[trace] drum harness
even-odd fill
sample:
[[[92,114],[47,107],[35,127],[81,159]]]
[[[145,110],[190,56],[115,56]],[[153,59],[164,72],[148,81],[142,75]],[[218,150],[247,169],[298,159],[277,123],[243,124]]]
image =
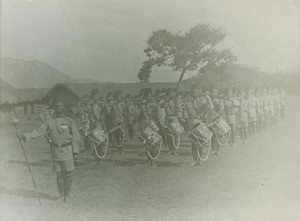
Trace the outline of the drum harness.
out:
[[[143,140],[143,144],[146,144],[147,148],[146,149],[148,155],[152,160],[156,160],[159,156],[162,148],[162,137],[160,140],[159,149],[157,155],[154,157],[150,154],[149,149],[153,147],[154,144],[149,145],[147,141],[145,140],[140,136],[144,141]],[[150,115],[147,108],[146,107],[146,112],[148,116],[148,119]],[[152,120],[149,120],[149,125],[151,121]],[[147,138],[150,140],[150,137]]]
[[[104,142],[99,142],[90,136],[90,133],[92,133],[92,131],[87,132],[89,133],[84,134],[84,136],[89,138],[93,145],[93,148],[98,158],[101,159],[105,158],[106,154],[107,154],[108,146],[108,138],[106,138],[105,150],[103,155],[101,157],[97,150],[97,146],[101,144],[102,143]],[[86,121],[86,122],[82,127],[81,126],[79,130],[82,130],[89,122],[90,121]],[[94,144],[96,143],[97,145]]]
[[[181,138],[180,135],[182,133],[177,134],[177,133],[167,126],[165,126],[165,130],[166,129],[170,132],[167,132],[168,136],[171,136],[173,144],[175,150],[179,150],[178,149],[180,145]],[[174,113],[173,107],[172,109],[167,101],[166,103],[167,107]],[[177,145],[175,141],[176,140],[177,137]],[[177,135],[174,135],[175,134]]]
[[[205,141],[202,145],[200,141],[196,136],[191,133],[193,129],[197,127],[197,126],[201,124],[201,121],[195,125],[188,133],[188,136],[191,135],[196,139],[191,138],[191,141],[195,144],[197,148],[196,151],[197,149],[197,154],[200,160],[202,161],[206,161],[208,158],[210,153],[211,147],[211,139],[208,140],[210,141],[206,141],[203,139],[201,139]],[[200,153],[199,148],[200,147],[204,148],[206,143],[207,145],[208,143],[208,149],[207,154],[203,159]],[[199,120],[201,119],[199,118],[201,117],[197,116]],[[193,106],[194,108],[194,103]]]
[[[211,128],[216,135],[218,144],[221,146],[226,146],[229,140],[231,133],[231,129],[228,131],[227,136],[227,137],[224,143],[223,143],[219,140],[221,139],[219,138],[224,136],[224,134],[221,134],[218,130],[213,127],[215,125],[211,123],[209,127]],[[221,116],[218,117],[221,118]]]
[[[112,129],[110,133],[112,133],[112,137],[114,142],[114,145],[118,148],[122,147],[124,143],[125,139],[125,133],[123,129],[122,130],[121,125],[124,123],[120,123],[120,124],[116,126],[116,127]],[[117,144],[116,138],[115,137],[113,133],[115,132],[113,131],[116,131],[119,127],[122,131],[122,139],[120,143],[121,144]],[[117,108],[118,114],[119,115],[121,116],[121,112],[119,107],[118,104],[115,104]]]

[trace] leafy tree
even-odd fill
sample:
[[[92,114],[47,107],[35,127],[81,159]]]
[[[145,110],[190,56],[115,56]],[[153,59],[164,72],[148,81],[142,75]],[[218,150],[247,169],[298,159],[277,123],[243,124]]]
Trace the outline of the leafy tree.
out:
[[[224,39],[225,35],[220,29],[216,29],[204,24],[197,24],[186,33],[173,33],[165,29],[154,31],[147,41],[147,47],[144,51],[148,58],[143,64],[139,72],[138,77],[141,82],[149,82],[151,70],[153,66],[169,66],[175,71],[180,71],[181,73],[178,83],[179,84],[187,71],[202,71],[213,66],[221,66],[226,64],[235,60],[235,58],[228,49],[222,50],[217,50],[215,46]]]

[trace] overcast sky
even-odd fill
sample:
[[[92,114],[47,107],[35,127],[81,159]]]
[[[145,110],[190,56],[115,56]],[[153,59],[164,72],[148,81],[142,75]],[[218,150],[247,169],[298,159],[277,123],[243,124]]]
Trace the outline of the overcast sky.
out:
[[[299,65],[300,57],[300,0],[1,0],[1,56],[43,61],[74,77],[91,78],[101,81],[132,82],[138,81],[137,74],[145,57],[143,53],[145,42],[153,30],[165,28],[175,31],[186,31],[197,23],[208,23],[215,27],[219,27],[226,32],[227,36],[221,47],[230,48],[238,58],[239,63],[260,68],[265,71],[271,72]],[[179,74],[172,74],[167,70],[160,68],[154,70],[151,81],[174,81]]]

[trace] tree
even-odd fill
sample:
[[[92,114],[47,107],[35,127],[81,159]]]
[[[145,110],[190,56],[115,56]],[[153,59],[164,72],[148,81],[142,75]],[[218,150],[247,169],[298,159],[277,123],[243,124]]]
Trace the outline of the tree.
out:
[[[147,41],[147,47],[144,51],[148,59],[142,63],[142,67],[138,73],[138,77],[141,82],[149,82],[151,70],[153,66],[169,66],[175,71],[180,71],[181,73],[177,86],[178,86],[187,71],[200,71],[213,66],[218,66],[225,65],[229,62],[231,62],[236,59],[228,49],[222,50],[218,50],[214,47],[225,38],[225,34],[219,29],[212,28],[208,25],[202,24],[197,24],[189,30],[189,32],[182,34],[181,32],[173,33],[164,29],[154,31]]]

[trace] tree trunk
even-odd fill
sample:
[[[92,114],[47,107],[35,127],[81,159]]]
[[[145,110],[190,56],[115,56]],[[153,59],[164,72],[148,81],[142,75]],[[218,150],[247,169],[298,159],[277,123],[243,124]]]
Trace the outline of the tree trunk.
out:
[[[179,79],[176,86],[176,90],[178,90],[180,84],[183,79],[184,75],[186,71],[186,69],[183,69],[182,71]]]

